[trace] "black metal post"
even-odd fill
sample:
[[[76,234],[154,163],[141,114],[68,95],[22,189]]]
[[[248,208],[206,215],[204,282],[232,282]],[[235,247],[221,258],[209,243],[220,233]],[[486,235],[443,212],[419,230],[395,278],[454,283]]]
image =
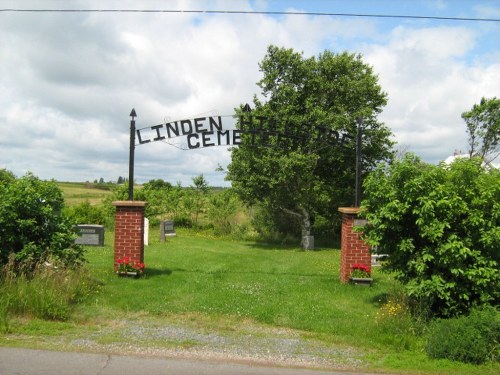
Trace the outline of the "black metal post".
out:
[[[137,117],[135,110],[133,108],[130,114],[131,119],[130,124],[130,146],[129,161],[129,165],[128,200],[133,202],[133,196],[134,174],[134,162],[135,140],[135,117]]]
[[[359,207],[361,203],[361,170],[362,148],[362,119],[357,119],[357,126],[356,149],[356,170],[355,193],[355,207]]]

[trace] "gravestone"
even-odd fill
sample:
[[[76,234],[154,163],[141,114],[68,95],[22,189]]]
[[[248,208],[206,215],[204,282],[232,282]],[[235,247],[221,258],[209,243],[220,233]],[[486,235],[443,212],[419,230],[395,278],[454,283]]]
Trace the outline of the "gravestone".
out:
[[[161,221],[160,224],[160,241],[163,242],[165,241],[165,237],[170,236],[176,236],[176,233],[174,227],[174,222],[169,220],[165,221]]]
[[[79,233],[79,237],[75,241],[75,243],[80,245],[97,246],[104,246],[104,226],[100,225],[86,224],[76,226]]]
[[[144,218],[144,245],[147,246],[149,245],[149,220],[148,218]]]

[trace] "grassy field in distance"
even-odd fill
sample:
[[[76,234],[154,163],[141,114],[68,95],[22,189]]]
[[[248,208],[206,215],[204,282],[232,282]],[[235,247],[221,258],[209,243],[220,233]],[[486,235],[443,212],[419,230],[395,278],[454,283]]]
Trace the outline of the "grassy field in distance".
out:
[[[102,185],[85,182],[57,182],[57,184],[62,191],[64,196],[64,201],[67,206],[71,206],[79,204],[88,200],[91,205],[96,205],[101,203],[105,197],[113,193],[108,185]]]

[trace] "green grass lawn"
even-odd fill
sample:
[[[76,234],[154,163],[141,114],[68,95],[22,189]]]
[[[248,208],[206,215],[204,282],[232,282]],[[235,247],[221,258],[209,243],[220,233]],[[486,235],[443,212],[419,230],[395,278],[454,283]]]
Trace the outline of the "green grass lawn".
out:
[[[373,272],[374,284],[368,288],[339,283],[340,253],[338,249],[323,249],[307,252],[291,247],[281,247],[253,242],[241,242],[201,237],[180,229],[177,237],[170,238],[164,243],[159,243],[156,231],[150,235],[150,246],[145,247],[146,272],[141,279],[118,278],[112,271],[113,254],[111,246],[103,248],[90,248],[87,255],[95,276],[104,282],[103,291],[84,308],[89,315],[112,317],[122,314],[134,314],[142,316],[166,317],[172,315],[201,316],[211,321],[212,329],[218,329],[218,325],[225,326],[225,321],[237,322],[250,321],[275,326],[300,330],[309,336],[333,345],[364,347],[370,358],[372,369],[399,371],[403,369],[417,373],[488,373],[491,366],[472,366],[428,359],[423,351],[423,339],[403,327],[381,324],[377,316],[384,297],[396,287],[396,282],[388,275],[375,268]],[[112,240],[110,233],[107,242]]]
[[[158,242],[158,231],[150,232],[150,246],[145,247],[146,270],[142,278],[136,279],[118,277],[113,271],[113,233],[106,233],[106,247],[88,247],[87,256],[93,277],[101,282],[100,293],[93,294],[82,304],[76,306],[73,321],[63,323],[16,321],[12,326],[14,330],[30,337],[48,334],[78,336],[78,332],[97,330],[119,319],[166,321],[185,317],[210,331],[230,330],[237,335],[245,324],[252,324],[298,330],[303,336],[319,340],[329,346],[356,347],[365,352],[366,370],[418,374],[496,374],[500,368],[497,364],[474,366],[449,361],[428,359],[423,350],[424,339],[408,330],[408,325],[382,324],[378,316],[382,300],[396,287],[395,280],[377,269],[373,271],[374,284],[370,288],[340,284],[339,279],[340,250],[327,248],[306,252],[297,248],[263,244],[254,242],[241,242],[204,237],[180,228],[177,237],[170,238],[164,243]],[[0,344],[15,345],[15,335],[7,339],[0,336]],[[113,335],[108,339],[112,341],[117,338]]]
[[[90,249],[88,255],[92,266],[106,282],[105,292],[99,296],[101,306],[110,309],[160,314],[195,312],[218,316],[231,315],[243,318],[249,318],[263,323],[305,330],[314,333],[330,335],[349,343],[365,341],[365,327],[370,326],[377,311],[378,301],[390,283],[387,277],[377,278],[373,288],[347,287],[338,282],[339,251],[328,249],[306,253],[296,248],[279,248],[252,243],[225,241],[181,235],[162,244],[155,244],[145,248],[145,261],[147,268],[143,277],[138,280],[118,278],[112,273],[112,252],[107,249]],[[347,324],[355,318],[359,321],[358,325]]]

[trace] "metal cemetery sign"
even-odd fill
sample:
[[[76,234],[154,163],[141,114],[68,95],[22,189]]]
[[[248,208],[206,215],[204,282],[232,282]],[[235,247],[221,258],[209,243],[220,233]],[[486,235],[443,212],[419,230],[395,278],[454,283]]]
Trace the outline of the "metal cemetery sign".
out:
[[[325,127],[319,126],[312,128],[306,126],[300,127],[292,127],[289,123],[277,124],[275,120],[262,116],[241,115],[239,119],[240,129],[232,129],[224,125],[223,121],[232,116],[218,116],[200,117],[169,122],[135,130],[139,145],[159,141],[164,141],[168,143],[178,137],[185,137],[185,143],[178,147],[185,149],[195,149],[216,146],[237,146],[243,143],[253,145],[265,147],[276,147],[284,149],[292,149],[307,145],[312,142],[316,144],[325,143],[332,145],[342,145],[350,136]]]

